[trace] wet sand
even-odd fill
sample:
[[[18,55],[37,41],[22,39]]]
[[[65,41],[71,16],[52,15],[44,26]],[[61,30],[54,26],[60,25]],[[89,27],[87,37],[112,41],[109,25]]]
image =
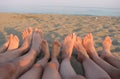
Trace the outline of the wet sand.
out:
[[[25,28],[29,27],[36,28],[36,27],[42,30],[44,34],[45,40],[46,38],[49,44],[50,49],[51,48],[51,44],[53,40],[57,39],[61,41],[62,43],[62,41],[66,35],[74,32],[79,36],[80,36],[83,38],[86,34],[91,33],[93,33],[95,44],[96,50],[97,48],[98,53],[101,53],[102,49],[102,42],[105,36],[109,35],[112,39],[113,43],[111,50],[114,54],[120,58],[120,17],[115,17],[97,16],[87,16],[69,15],[62,15],[44,14],[18,14],[10,13],[12,14],[6,13],[0,13],[0,45],[1,45],[5,42],[5,38],[9,36],[10,33],[14,34],[18,36],[20,40],[20,43],[22,43],[21,33]],[[81,71],[82,68],[80,66],[82,65],[78,63],[76,59],[77,56],[75,52],[72,54],[74,54],[72,59],[71,61],[74,68],[77,73],[82,74],[83,74]]]

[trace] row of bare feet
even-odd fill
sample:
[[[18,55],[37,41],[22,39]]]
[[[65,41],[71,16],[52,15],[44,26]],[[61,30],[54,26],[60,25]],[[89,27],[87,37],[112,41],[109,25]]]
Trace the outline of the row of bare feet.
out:
[[[93,58],[94,56],[97,57],[98,55],[96,50],[94,46],[94,44],[93,37],[91,33],[85,36],[83,40],[78,36],[74,33],[72,34],[70,34],[66,36],[62,43],[62,46],[61,44],[58,40],[54,40],[54,41],[52,45],[52,49],[51,58],[57,58],[59,55],[61,47],[62,47],[62,59],[67,58],[71,59],[73,49],[76,49],[78,52],[78,58],[77,58],[79,62],[83,61],[88,58]],[[23,44],[19,47],[19,40],[17,36],[12,34],[9,37],[7,41],[1,48],[2,48],[4,49],[0,49],[0,52],[1,54],[5,52],[6,51],[11,51],[19,48],[23,49],[25,49],[25,51],[31,50],[37,52],[37,56],[40,52],[41,49],[44,53],[44,57],[48,59],[50,58],[49,48],[48,46],[48,42],[44,39],[43,32],[39,29],[36,28],[34,31],[32,28],[27,28],[29,29],[25,29],[22,34]],[[101,56],[103,58],[105,58],[107,55],[111,55],[110,48],[112,44],[112,42],[109,36],[108,36],[104,39],[103,44],[103,52]],[[44,67],[44,64],[43,65]]]
[[[89,57],[93,58],[90,56],[96,56],[94,55],[98,56],[98,55],[95,49],[94,44],[93,37],[91,33],[85,36],[83,40],[78,36],[77,37],[74,33],[72,34],[68,34],[70,35],[66,36],[62,44],[62,58],[67,57],[68,55],[69,59],[71,57],[73,48],[74,48],[79,52],[78,55],[78,60],[80,60],[80,61],[84,59],[85,57]],[[40,49],[40,47],[43,51],[48,52],[49,52],[48,44],[46,40],[44,40],[42,31],[38,29],[35,29],[34,34],[32,28],[27,28],[29,29],[25,29],[22,34],[23,43],[21,47],[28,48],[30,48],[30,46],[39,52],[41,51],[37,49]],[[17,36],[12,34],[11,34],[5,44],[2,45],[8,50],[6,51],[17,49],[19,46],[19,40]],[[103,51],[101,57],[103,58],[107,55],[111,55],[110,49],[112,42],[109,36],[108,36],[104,39],[103,44]],[[53,48],[51,49],[53,49],[52,52],[58,52],[59,54],[61,45],[59,41],[55,40],[52,45]],[[40,42],[41,44],[40,46],[42,47],[36,46],[40,44],[36,44],[34,43],[38,43]],[[32,46],[31,43],[31,40],[36,40],[32,42]],[[3,53],[2,50],[1,53]]]
[[[92,58],[94,56],[98,56],[98,55],[94,46],[94,44],[93,37],[91,33],[85,36],[83,40],[78,36],[77,37],[74,33],[72,34],[71,34],[67,36],[66,37],[63,42],[63,57],[69,56],[67,57],[71,58],[73,48],[77,50],[78,52],[78,60],[81,61],[83,60],[87,57],[91,57]],[[110,49],[112,42],[110,37],[108,35],[104,40],[102,44],[103,44],[103,51],[101,55],[102,58],[105,58],[105,56],[110,55],[111,55]]]

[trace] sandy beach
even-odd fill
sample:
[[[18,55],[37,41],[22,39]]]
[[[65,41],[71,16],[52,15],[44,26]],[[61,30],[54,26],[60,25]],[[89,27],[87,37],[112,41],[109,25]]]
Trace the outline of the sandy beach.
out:
[[[22,43],[22,41],[21,34],[24,29],[28,27],[36,28],[36,27],[42,30],[44,34],[45,39],[48,41],[50,49],[51,49],[51,45],[53,40],[57,39],[61,41],[62,43],[62,41],[66,35],[74,32],[79,36],[83,38],[86,34],[91,33],[93,34],[95,43],[95,46],[99,54],[100,53],[102,52],[102,42],[105,36],[109,35],[112,39],[113,43],[111,50],[114,54],[120,58],[120,17],[115,17],[97,16],[87,16],[69,15],[64,15],[46,14],[24,14],[4,13],[0,13],[0,45],[2,45],[5,41],[7,36],[8,37],[11,33],[18,36],[20,40],[20,43]],[[76,58],[77,56],[75,52],[72,54],[74,54],[72,59],[71,61],[74,68],[77,73],[82,74],[84,73],[80,71],[83,69],[81,67],[80,68],[81,64],[77,62]]]

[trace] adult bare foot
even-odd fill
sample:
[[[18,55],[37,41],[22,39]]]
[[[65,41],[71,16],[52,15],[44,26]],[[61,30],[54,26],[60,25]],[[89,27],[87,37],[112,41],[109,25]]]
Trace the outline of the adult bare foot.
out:
[[[21,47],[25,49],[29,49],[31,45],[32,37],[32,28],[30,26],[29,28],[24,30],[22,34],[23,43]]]
[[[41,50],[43,51],[44,55],[44,57],[38,61],[35,65],[36,66],[40,66],[40,65],[44,68],[46,65],[50,57],[50,54],[48,44],[46,40],[42,40],[41,45]]]
[[[9,46],[7,50],[9,51],[10,50],[17,49],[19,45],[19,40],[17,36],[15,35],[14,37],[13,34],[11,34],[10,37],[10,41]]]
[[[50,57],[49,49],[48,44],[46,40],[42,40],[41,45],[41,49],[44,53],[44,57],[47,59],[51,58]]]
[[[103,58],[110,55],[111,57],[112,55],[111,51],[110,53],[110,48],[112,44],[112,41],[110,37],[108,36],[104,39],[103,44],[103,53],[102,51],[101,57]]]
[[[65,38],[63,42],[62,56],[64,59],[66,57],[71,58],[73,48],[75,40],[76,40],[76,36],[73,32],[73,34],[71,34],[65,37]]]
[[[82,40],[80,37],[77,37],[75,43],[74,42],[74,47],[78,52],[78,61],[80,61],[80,62],[84,60],[85,58],[89,58],[89,57],[85,48],[83,47]]]
[[[51,58],[57,58],[60,52],[61,45],[59,41],[57,40],[55,40],[52,44],[52,49]]]
[[[42,41],[43,38],[42,31],[36,28],[33,34],[33,35],[32,43],[31,50],[36,51],[39,55],[41,47],[40,45]]]
[[[98,55],[94,46],[94,43],[92,34],[91,33],[87,35],[86,35],[83,41],[83,44],[85,48],[87,51],[87,52],[91,58],[95,56],[99,56]]]
[[[5,43],[0,47],[0,53],[4,53],[7,49],[9,45],[10,41],[10,36]]]

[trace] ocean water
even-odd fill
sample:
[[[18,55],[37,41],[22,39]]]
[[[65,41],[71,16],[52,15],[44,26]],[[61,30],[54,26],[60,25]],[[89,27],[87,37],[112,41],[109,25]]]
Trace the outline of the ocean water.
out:
[[[84,15],[99,16],[120,16],[120,8],[102,8],[88,7],[78,7],[66,6],[68,7],[64,6],[42,6],[34,7],[30,6],[32,7],[27,8],[29,7],[24,7],[20,8],[20,7],[15,8],[17,7],[10,8],[6,8],[1,10],[0,8],[0,12],[5,12],[20,13],[29,13],[44,14],[58,14],[73,15]]]

